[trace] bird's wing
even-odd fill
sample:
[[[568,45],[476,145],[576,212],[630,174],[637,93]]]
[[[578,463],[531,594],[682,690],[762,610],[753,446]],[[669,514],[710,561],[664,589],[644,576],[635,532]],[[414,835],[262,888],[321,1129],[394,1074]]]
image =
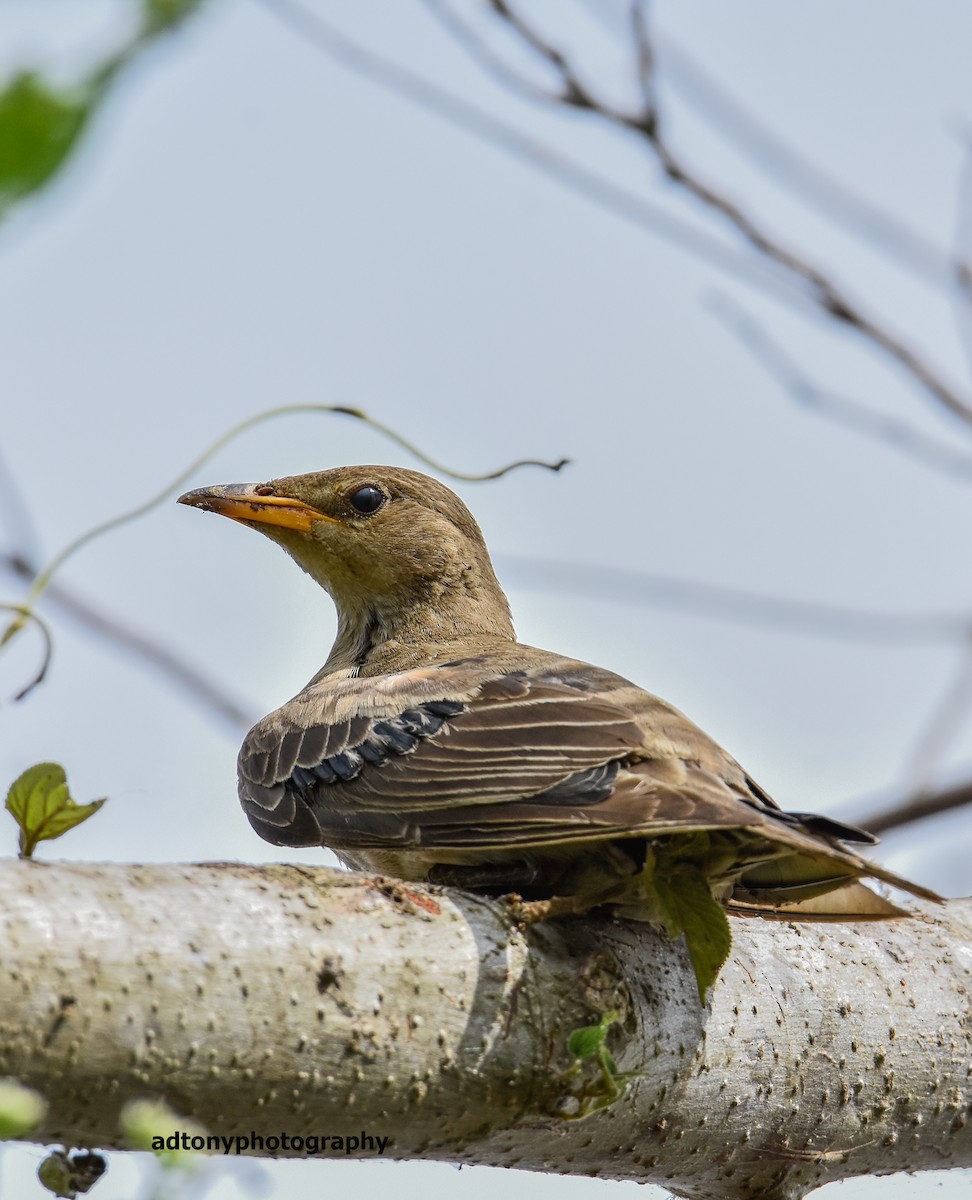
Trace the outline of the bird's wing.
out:
[[[419,669],[381,680],[350,680],[308,690],[258,724],[246,738],[239,757],[240,797],[260,835],[288,844],[350,845],[382,841],[403,825],[425,814],[501,804],[545,792],[579,776],[577,798],[586,791],[591,801],[608,794],[615,764],[638,750],[643,736],[630,712],[595,694],[519,670],[494,677],[476,661],[432,669]]]
[[[251,822],[263,838],[282,845],[324,844],[340,849],[478,853],[523,851],[612,839],[709,830],[740,830],[792,854],[793,870],[756,866],[755,886],[798,892],[840,874],[872,873],[897,881],[840,844],[840,840],[870,841],[870,836],[826,818],[785,813],[748,778],[736,762],[678,711],[608,672],[562,659],[497,676],[487,663],[474,659],[372,680],[348,680],[312,686],[250,731],[239,757],[240,797]]]

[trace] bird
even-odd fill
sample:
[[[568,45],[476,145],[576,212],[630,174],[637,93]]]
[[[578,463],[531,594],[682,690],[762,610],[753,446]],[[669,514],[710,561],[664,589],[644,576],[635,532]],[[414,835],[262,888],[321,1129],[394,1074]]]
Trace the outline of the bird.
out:
[[[271,538],[332,597],[337,613],[337,635],[325,663],[295,697],[259,721],[245,737],[238,759],[238,795],[255,832],[277,847],[327,846],[351,869],[508,896],[526,921],[575,914],[606,906],[616,915],[652,922],[673,938],[684,935],[702,1003],[728,955],[732,937],[725,913],[795,919],[882,919],[908,915],[907,911],[859,881],[867,876],[934,902],[938,895],[863,857],[855,847],[877,841],[870,834],[825,815],[784,811],[724,749],[674,707],[612,671],[517,642],[507,598],[497,579],[482,532],[464,502],[439,480],[401,467],[365,465],[333,468],[264,482],[203,487],[183,494],[178,502],[226,516]]]

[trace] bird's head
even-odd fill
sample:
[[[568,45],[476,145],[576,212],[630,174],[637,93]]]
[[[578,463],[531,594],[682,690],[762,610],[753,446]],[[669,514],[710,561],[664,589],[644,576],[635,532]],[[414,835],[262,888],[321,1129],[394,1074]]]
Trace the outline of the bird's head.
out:
[[[350,645],[364,638],[452,641],[468,633],[487,633],[513,639],[508,603],[497,581],[481,531],[464,503],[446,486],[421,473],[388,466],[354,466],[281,478],[264,483],[200,488],[180,496],[179,502],[229,517],[256,530],[278,543],[333,597],[339,613],[339,640]]]

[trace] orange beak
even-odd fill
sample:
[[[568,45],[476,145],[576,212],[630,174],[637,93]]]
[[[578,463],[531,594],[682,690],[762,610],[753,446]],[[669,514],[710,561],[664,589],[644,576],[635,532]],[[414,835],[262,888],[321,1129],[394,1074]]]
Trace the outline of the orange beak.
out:
[[[178,502],[226,516],[245,523],[273,525],[309,534],[316,522],[324,521],[338,523],[335,519],[294,498],[269,494],[260,494],[260,489],[267,485],[220,485],[193,490],[179,497]]]

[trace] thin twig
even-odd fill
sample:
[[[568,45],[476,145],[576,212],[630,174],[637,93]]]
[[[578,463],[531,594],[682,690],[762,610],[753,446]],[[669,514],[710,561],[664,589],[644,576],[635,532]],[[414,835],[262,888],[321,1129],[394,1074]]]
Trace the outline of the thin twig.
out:
[[[664,137],[657,107],[637,114],[625,114],[597,98],[581,84],[571,63],[505,0],[489,0],[494,13],[549,65],[560,68],[564,91],[560,102],[589,111],[592,115],[633,132],[648,145],[668,179],[726,221],[761,257],[779,267],[803,287],[806,298],[835,321],[843,324],[894,360],[926,393],[963,422],[972,424],[972,401],[951,384],[899,336],[870,315],[821,270],[784,245],[765,230],[734,200],[708,183],[687,166]]]
[[[712,293],[708,305],[710,310],[769,374],[803,407],[960,482],[972,483],[972,456],[926,435],[908,423],[879,413],[859,402],[822,387],[812,380],[796,362],[752,315],[723,293]]]
[[[665,79],[725,140],[733,142],[754,163],[787,187],[792,195],[866,242],[928,284],[936,286],[953,284],[956,266],[945,247],[939,245],[889,211],[850,190],[844,182],[803,155],[792,140],[777,134],[715,79],[705,68],[668,34],[657,35]],[[614,37],[627,40],[628,30],[620,13],[612,17],[602,0],[583,0],[584,9]],[[632,7],[641,8],[640,0],[632,0]]]
[[[294,0],[257,0],[266,10],[325,55],[371,81],[510,154],[643,229],[662,236],[715,265],[792,303],[800,296],[861,335],[894,359],[923,389],[964,422],[972,422],[972,404],[897,337],[862,312],[820,272],[769,238],[734,204],[686,171],[657,133],[657,113],[625,114],[593,99],[569,66],[560,102],[589,111],[649,140],[668,177],[724,216],[761,256],[783,272],[753,270],[755,264],[726,250],[724,245],[564,156],[499,119],[360,44]],[[555,65],[563,56],[530,29],[531,40],[540,44],[545,61]],[[504,20],[510,6],[499,1],[491,5]],[[800,283],[797,292],[784,285]],[[529,29],[517,16],[519,25]]]

